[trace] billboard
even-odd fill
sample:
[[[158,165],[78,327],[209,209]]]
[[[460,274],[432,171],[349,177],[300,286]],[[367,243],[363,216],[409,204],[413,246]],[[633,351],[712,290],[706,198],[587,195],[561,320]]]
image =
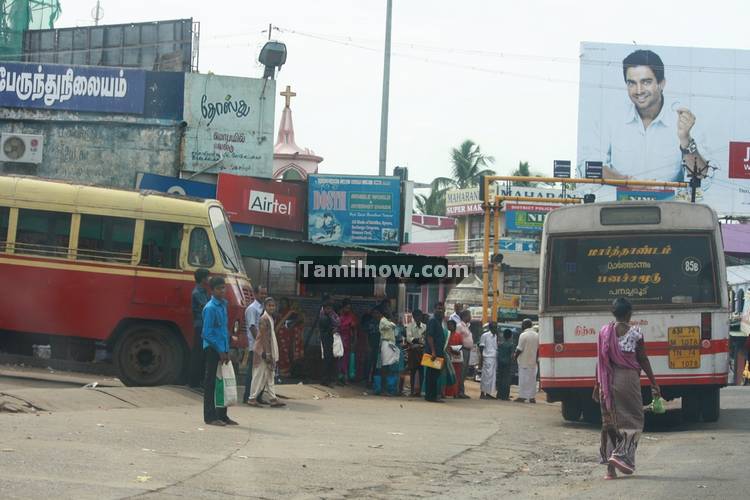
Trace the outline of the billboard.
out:
[[[750,141],[750,51],[660,46],[640,46],[585,42],[581,45],[577,163],[578,177],[585,177],[585,162],[603,162],[602,174],[604,178],[630,178],[639,180],[688,181],[687,168],[707,172],[696,199],[710,205],[721,215],[750,215],[750,175],[744,165],[750,166],[750,151],[742,145]],[[613,200],[618,196],[616,189],[609,187],[592,188],[600,201]],[[674,191],[673,198],[689,201],[689,188]]]
[[[400,178],[396,177],[321,175],[309,175],[308,180],[308,239],[315,242],[344,244],[390,246],[399,246],[400,221],[401,217]]]
[[[148,190],[193,197],[208,199],[216,199],[216,185],[208,183],[182,179],[168,176],[138,172],[136,180],[136,189],[141,190]]]
[[[304,232],[305,196],[305,184],[300,182],[278,181],[219,173],[217,187],[217,198],[223,205],[230,221],[234,223],[240,223],[299,232]]]
[[[479,197],[479,186],[475,186],[463,189],[454,189],[446,191],[446,216],[459,216],[483,214],[482,205],[482,201]],[[540,198],[540,203],[545,198],[558,198],[562,197],[562,193],[560,189],[541,188],[534,186],[511,186],[509,189],[504,185],[491,184],[491,197],[498,194],[508,196]],[[567,198],[575,197],[573,193],[566,193]]]
[[[141,70],[45,64],[0,63],[0,107],[36,108],[62,110],[140,114],[144,111],[145,85],[145,72]]]
[[[559,207],[555,205],[522,204],[514,203],[504,203],[506,231],[511,232],[541,233],[546,215],[551,211]]]
[[[197,70],[197,47],[199,35],[199,23],[193,23],[192,19],[173,20],[109,25],[83,26],[40,30],[32,29],[23,31],[23,58],[25,62],[140,68],[145,70],[188,72]]]
[[[269,80],[190,73],[185,75],[185,89],[183,117],[186,124],[184,150],[184,170],[191,171],[224,172],[240,175],[270,178],[272,173],[275,80]]]

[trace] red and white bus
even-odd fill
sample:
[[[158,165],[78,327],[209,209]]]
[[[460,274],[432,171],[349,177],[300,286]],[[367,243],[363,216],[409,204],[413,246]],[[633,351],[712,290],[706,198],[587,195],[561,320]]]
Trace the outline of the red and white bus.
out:
[[[0,292],[0,350],[31,355],[32,344],[51,344],[53,358],[92,361],[95,341],[107,341],[120,379],[128,385],[158,385],[178,382],[184,374],[193,336],[191,301],[195,270],[201,267],[226,278],[230,328],[236,333],[242,333],[243,311],[252,295],[231,227],[220,204],[214,200],[200,200],[160,194],[94,187],[15,176],[0,176],[0,274],[4,280]]]
[[[595,378],[597,333],[611,319],[610,306],[614,298],[625,297],[634,304],[633,324],[640,326],[657,380],[666,399],[682,398],[683,417],[688,420],[716,421],[719,417],[720,388],[727,385],[729,313],[728,295],[721,233],[716,214],[708,206],[678,202],[613,202],[581,205],[557,209],[547,216],[543,230],[540,290],[540,385],[550,401],[561,401],[565,420],[598,420],[599,407],[591,398]],[[650,391],[644,390],[644,404],[650,400]],[[649,382],[642,376],[642,386]]]

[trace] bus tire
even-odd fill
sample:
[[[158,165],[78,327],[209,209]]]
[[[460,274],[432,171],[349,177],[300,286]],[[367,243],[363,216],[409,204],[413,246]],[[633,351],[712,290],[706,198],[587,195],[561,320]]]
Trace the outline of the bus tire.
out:
[[[580,399],[573,397],[563,398],[561,404],[561,410],[563,419],[570,422],[576,422],[580,420],[583,410]]]
[[[691,394],[683,395],[681,400],[682,418],[684,422],[696,422],[699,420],[701,412],[701,401],[698,394],[692,393]]]
[[[119,378],[126,386],[153,386],[177,383],[183,371],[185,363],[183,350],[172,331],[162,325],[151,323],[138,323],[128,327],[119,337],[114,348],[113,357]]]
[[[584,403],[583,408],[583,420],[590,424],[601,424],[602,418],[600,405],[592,399]]]
[[[704,391],[701,398],[701,411],[704,422],[717,422],[720,416],[720,388],[711,388]]]

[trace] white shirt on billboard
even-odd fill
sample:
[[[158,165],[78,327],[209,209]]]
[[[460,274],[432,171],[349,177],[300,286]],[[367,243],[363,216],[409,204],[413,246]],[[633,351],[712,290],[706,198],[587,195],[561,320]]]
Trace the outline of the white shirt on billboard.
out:
[[[655,119],[645,129],[641,118],[632,102],[628,104],[623,113],[613,113],[613,117],[604,128],[601,139],[601,151],[585,150],[580,169],[584,169],[583,161],[602,161],[607,166],[628,177],[639,180],[684,181],[685,178],[682,165],[682,156],[677,130],[678,115],[676,110],[683,106],[677,101],[665,100],[664,105]],[[698,149],[705,158],[706,150],[698,142]]]

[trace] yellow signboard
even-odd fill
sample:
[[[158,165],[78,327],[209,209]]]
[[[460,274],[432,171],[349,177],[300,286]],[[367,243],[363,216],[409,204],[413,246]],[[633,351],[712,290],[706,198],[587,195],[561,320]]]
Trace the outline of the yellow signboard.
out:
[[[668,328],[668,340],[669,346],[668,361],[670,369],[687,369],[700,368],[700,328],[696,326],[688,327],[672,327]]]

